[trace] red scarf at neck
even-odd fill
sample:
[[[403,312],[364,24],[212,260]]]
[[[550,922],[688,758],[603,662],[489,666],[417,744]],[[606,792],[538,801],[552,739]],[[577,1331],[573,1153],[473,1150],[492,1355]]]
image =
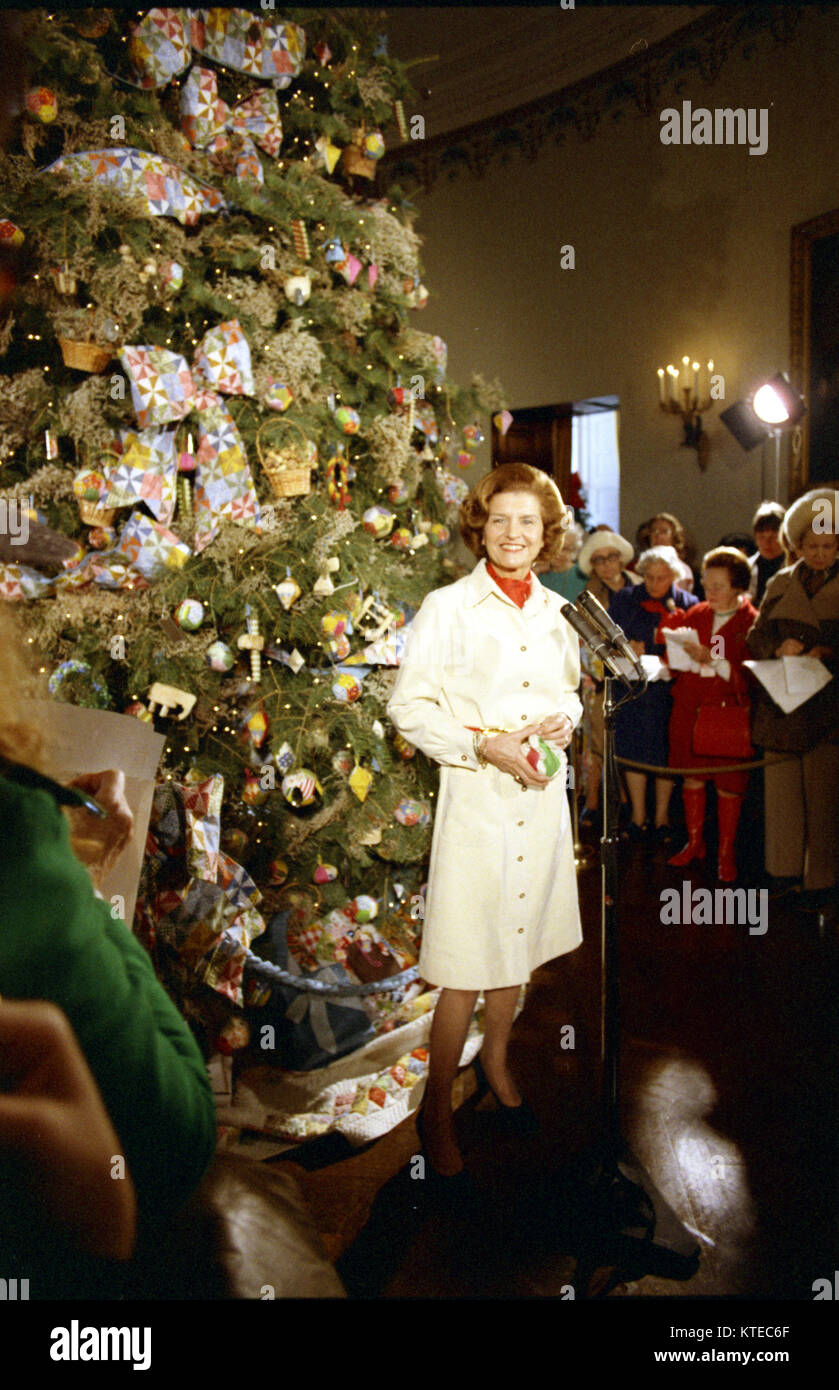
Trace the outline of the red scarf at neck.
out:
[[[531,575],[529,574],[523,579],[513,579],[500,576],[489,561],[487,561],[487,571],[491,577],[502,590],[521,609],[530,595],[531,587]]]

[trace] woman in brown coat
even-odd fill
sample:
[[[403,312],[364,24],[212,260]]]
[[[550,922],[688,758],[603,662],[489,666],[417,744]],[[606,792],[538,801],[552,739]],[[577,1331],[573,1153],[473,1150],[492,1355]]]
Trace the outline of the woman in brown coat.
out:
[[[821,898],[839,882],[839,682],[836,677],[839,654],[839,565],[834,492],[819,488],[798,499],[785,514],[784,531],[801,557],[795,564],[780,571],[769,581],[757,619],[746,640],[752,656],[760,660],[806,655],[822,660],[832,677],[828,684],[790,713],[785,713],[760,686],[753,729],[754,743],[764,749],[798,756],[765,767],[766,867],[769,874],[780,879],[803,880],[804,891]],[[825,526],[825,516],[832,518],[832,530]]]

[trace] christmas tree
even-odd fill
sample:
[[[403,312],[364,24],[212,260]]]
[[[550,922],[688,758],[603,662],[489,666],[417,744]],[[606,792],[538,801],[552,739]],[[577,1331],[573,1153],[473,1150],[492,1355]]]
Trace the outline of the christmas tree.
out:
[[[413,208],[400,189],[377,187],[377,163],[389,139],[404,137],[410,90],[405,69],[387,53],[383,15],[368,11],[290,11],[254,10],[67,11],[26,17],[30,90],[17,135],[1,159],[3,196],[1,231],[14,280],[0,327],[0,492],[7,508],[24,505],[38,535],[69,538],[40,563],[22,550],[0,567],[0,593],[19,604],[36,662],[57,698],[151,718],[166,737],[137,929],[169,960],[186,941],[182,1004],[195,983],[242,1008],[242,953],[276,910],[291,908],[300,970],[347,959],[347,936],[311,932],[329,913],[372,927],[371,973],[414,960],[421,913],[413,910],[429,845],[436,772],[393,731],[384,713],[407,623],[428,590],[460,574],[449,545],[454,510],[466,487],[449,463],[468,465],[487,413],[503,405],[497,385],[460,388],[447,380],[445,343],[412,325],[426,301]],[[191,892],[213,878],[225,911]],[[218,952],[221,928],[233,924],[234,947]]]

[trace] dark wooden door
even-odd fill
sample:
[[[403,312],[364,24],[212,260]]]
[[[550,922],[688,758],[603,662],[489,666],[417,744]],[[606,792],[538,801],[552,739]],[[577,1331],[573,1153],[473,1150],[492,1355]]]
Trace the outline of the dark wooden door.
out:
[[[563,495],[568,491],[571,467],[571,439],[573,404],[523,409],[515,412],[513,421],[505,434],[501,433],[493,423],[491,441],[493,466],[511,462],[522,462],[541,469],[549,474]]]

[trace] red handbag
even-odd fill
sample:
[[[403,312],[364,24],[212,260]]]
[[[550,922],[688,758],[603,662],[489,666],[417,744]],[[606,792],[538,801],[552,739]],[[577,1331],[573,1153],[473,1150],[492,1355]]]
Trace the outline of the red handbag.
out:
[[[725,702],[721,705],[704,705],[699,708],[693,730],[692,741],[693,752],[698,756],[722,757],[734,761],[745,761],[755,756],[750,734],[750,710],[748,705],[737,702]]]

